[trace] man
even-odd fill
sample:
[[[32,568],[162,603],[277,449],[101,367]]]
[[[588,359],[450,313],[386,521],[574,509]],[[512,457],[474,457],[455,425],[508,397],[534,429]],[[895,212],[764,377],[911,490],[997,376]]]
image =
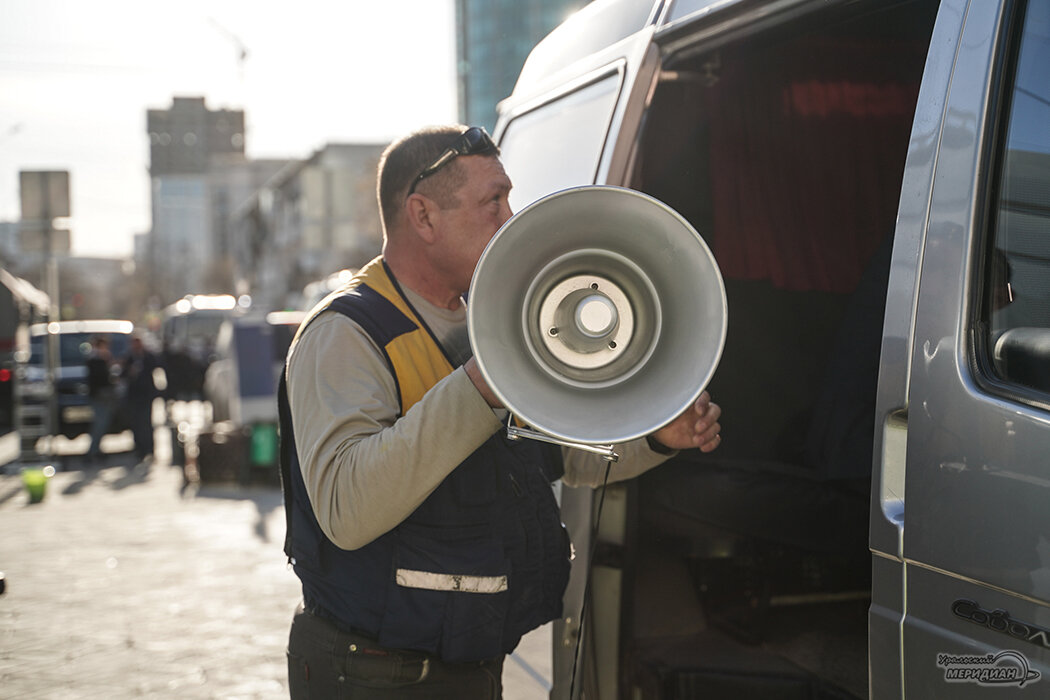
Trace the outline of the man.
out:
[[[606,466],[600,457],[531,440],[507,440],[499,403],[471,358],[464,299],[483,248],[511,214],[507,200],[512,185],[498,158],[498,150],[483,129],[458,126],[421,130],[389,146],[379,163],[378,194],[384,230],[383,255],[361,270],[351,283],[322,302],[302,325],[290,351],[282,391],[282,457],[289,529],[286,550],[303,585],[304,603],[292,623],[288,653],[291,697],[435,698],[500,698],[502,659],[528,631],[560,615],[571,552],[550,483],[562,476],[568,484],[601,485]],[[611,480],[630,478],[664,461],[673,450],[694,447],[709,451],[717,447],[720,409],[704,395],[690,411],[647,438],[620,447],[621,460],[611,467]]]
[[[124,402],[133,436],[135,454],[140,463],[152,460],[154,451],[154,439],[152,417],[152,404],[158,393],[154,377],[154,371],[162,366],[156,355],[147,349],[141,336],[136,333],[131,339],[128,355],[123,359],[121,375],[125,387]]]
[[[100,444],[110,425],[117,398],[117,388],[114,378],[114,360],[110,351],[108,340],[103,336],[96,336],[92,341],[92,353],[86,362],[89,399],[93,412],[89,449],[87,455],[89,462],[95,462],[102,456]]]

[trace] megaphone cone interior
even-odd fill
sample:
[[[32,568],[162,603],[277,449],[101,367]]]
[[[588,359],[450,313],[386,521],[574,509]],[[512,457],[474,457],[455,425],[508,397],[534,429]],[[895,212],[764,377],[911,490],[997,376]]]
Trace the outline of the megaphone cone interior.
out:
[[[506,407],[534,429],[568,442],[611,444],[646,435],[673,419],[693,402],[714,374],[726,339],[727,307],[722,277],[704,240],[682,217],[661,202],[634,190],[605,186],[589,186],[565,190],[543,198],[512,217],[493,237],[475,269],[468,308],[468,326],[475,357],[483,376]]]
[[[660,319],[659,303],[653,286],[638,267],[622,256],[611,251],[596,249],[584,249],[565,254],[547,264],[536,276],[524,299],[523,332],[528,349],[537,365],[560,381],[583,388],[592,388],[622,381],[643,365],[642,359],[652,348],[652,340],[659,335],[653,327]]]

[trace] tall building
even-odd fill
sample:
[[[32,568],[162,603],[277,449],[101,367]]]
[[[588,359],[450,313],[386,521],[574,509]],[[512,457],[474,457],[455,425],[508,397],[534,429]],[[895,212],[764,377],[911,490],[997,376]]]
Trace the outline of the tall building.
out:
[[[246,197],[281,165],[252,164],[245,159],[244,112],[240,110],[210,110],[202,97],[174,97],[171,108],[147,110],[147,126],[150,142],[150,160],[152,228],[147,240],[144,263],[149,267],[154,293],[164,302],[187,293],[228,290],[214,288],[220,281],[226,247],[224,243],[224,220],[215,211],[229,211],[237,205],[224,202],[230,197]]]
[[[171,109],[152,109],[147,111],[147,127],[150,137],[150,171],[152,176],[183,175],[200,175],[208,172],[213,157],[224,154],[243,158],[245,153],[244,112],[240,110],[208,110],[203,97],[174,97]]]
[[[456,0],[457,54],[459,117],[463,123],[484,126],[491,131],[496,123],[496,104],[509,95],[528,54],[537,43],[571,14],[587,4],[590,0]]]

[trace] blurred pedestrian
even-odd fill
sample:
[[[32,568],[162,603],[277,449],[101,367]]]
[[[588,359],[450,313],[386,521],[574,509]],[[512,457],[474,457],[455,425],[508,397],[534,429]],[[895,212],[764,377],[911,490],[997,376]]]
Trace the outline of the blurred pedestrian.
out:
[[[87,455],[90,461],[95,461],[101,456],[100,443],[110,426],[117,403],[118,395],[118,385],[116,381],[115,373],[119,369],[111,353],[108,340],[102,336],[97,336],[92,341],[92,352],[87,361],[89,401],[93,412],[92,424],[90,434],[91,441]]]
[[[173,401],[185,401],[200,400],[200,396],[198,375],[199,371],[197,365],[181,342],[174,339],[165,344],[163,351],[163,358],[165,373],[167,378],[166,399]]]
[[[122,362],[121,378],[124,384],[124,406],[133,435],[136,457],[140,462],[152,458],[154,450],[154,442],[152,418],[152,402],[159,394],[154,377],[155,370],[162,366],[158,357],[146,347],[141,336],[136,334],[131,338],[129,352]]]

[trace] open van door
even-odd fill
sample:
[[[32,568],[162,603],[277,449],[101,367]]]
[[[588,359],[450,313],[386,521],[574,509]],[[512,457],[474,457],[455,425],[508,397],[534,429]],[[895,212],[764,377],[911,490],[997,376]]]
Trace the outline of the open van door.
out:
[[[889,288],[879,396],[880,422],[872,506],[871,545],[874,556],[870,632],[871,698],[987,697],[990,687],[1047,685],[1050,665],[1050,391],[1047,368],[1050,337],[1050,7],[1047,3],[942,2],[931,46],[908,157]],[[1049,686],[1030,690],[1043,696]]]

